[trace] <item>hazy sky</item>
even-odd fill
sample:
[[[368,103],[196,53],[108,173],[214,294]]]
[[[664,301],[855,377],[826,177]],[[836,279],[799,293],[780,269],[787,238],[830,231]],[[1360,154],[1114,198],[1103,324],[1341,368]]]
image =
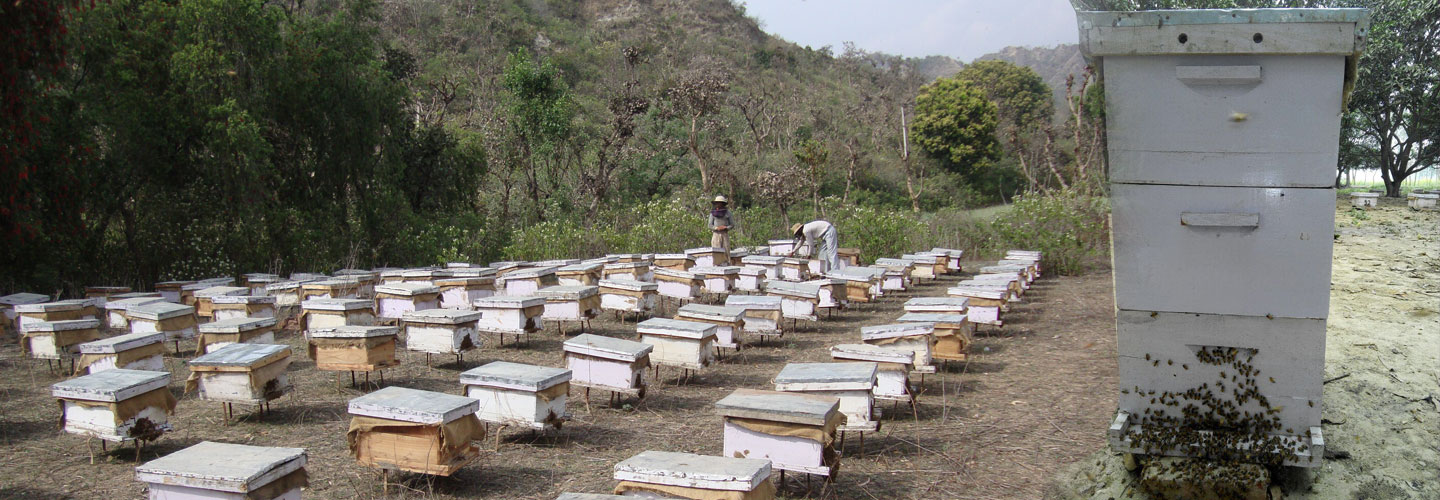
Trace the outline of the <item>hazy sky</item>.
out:
[[[844,41],[854,41],[861,49],[915,57],[930,55],[946,55],[965,62],[1007,46],[1051,46],[1063,43],[1075,43],[1078,37],[1073,9],[1067,0],[746,0],[746,13],[761,20],[765,31],[803,46],[819,47],[832,44],[836,55],[840,55]]]

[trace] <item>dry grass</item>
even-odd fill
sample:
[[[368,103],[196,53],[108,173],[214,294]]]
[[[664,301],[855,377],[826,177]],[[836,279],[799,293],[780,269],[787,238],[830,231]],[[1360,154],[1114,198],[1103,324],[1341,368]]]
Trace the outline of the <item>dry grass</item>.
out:
[[[839,480],[831,485],[818,480],[809,485],[795,473],[781,491],[785,498],[877,499],[882,498],[1036,498],[1059,469],[1103,446],[1103,431],[1113,410],[1116,370],[1110,277],[1106,271],[1077,277],[1044,277],[1007,316],[1005,329],[982,328],[969,365],[952,364],[949,374],[927,376],[918,419],[903,410],[884,416],[882,431],[866,437],[863,455],[854,437],[847,439]],[[272,411],[263,416],[238,410],[240,421],[224,424],[220,406],[185,397],[172,421],[177,429],[142,452],[146,461],[204,440],[305,447],[309,450],[310,498],[463,498],[550,499],[565,491],[606,492],[612,486],[611,465],[647,448],[718,455],[721,451],[720,422],[710,405],[737,387],[771,388],[770,380],[786,362],[827,361],[829,345],[858,341],[858,327],[892,321],[901,314],[901,302],[912,296],[941,296],[950,277],[807,326],[780,341],[747,349],[703,371],[687,385],[677,386],[674,369],[662,375],[664,385],[633,406],[607,407],[604,394],[594,398],[589,413],[575,391],[569,406],[574,418],[561,432],[539,435],[507,429],[499,452],[483,451],[481,459],[451,478],[404,477],[385,494],[378,473],[357,464],[345,449],[346,401],[362,393],[305,360],[298,335],[283,335],[298,356],[289,373],[298,391],[272,404]],[[134,451],[113,449],[91,466],[85,438],[56,433],[58,410],[47,387],[60,378],[20,357],[15,345],[5,345],[0,356],[0,482],[0,498],[145,498],[142,486],[133,479]],[[498,347],[491,336],[483,350],[469,354],[463,363],[448,362],[427,370],[423,355],[402,352],[403,365],[386,373],[387,384],[456,393],[458,372],[494,360],[559,365],[561,337],[552,330],[533,336],[525,345]],[[633,338],[634,325],[607,318],[593,323],[594,333]],[[169,360],[178,393],[187,373],[180,360]]]

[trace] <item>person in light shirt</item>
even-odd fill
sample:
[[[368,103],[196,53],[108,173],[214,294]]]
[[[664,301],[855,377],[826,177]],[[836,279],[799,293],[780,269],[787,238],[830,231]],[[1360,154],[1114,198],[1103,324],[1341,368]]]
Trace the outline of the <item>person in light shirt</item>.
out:
[[[838,265],[838,236],[834,225],[827,221],[817,220],[802,224],[796,223],[790,228],[795,240],[789,256],[793,257],[802,247],[807,245],[811,249],[810,256],[826,263],[826,269],[836,269]]]
[[[735,225],[733,215],[728,209],[728,199],[722,195],[715,197],[712,203],[712,209],[708,221],[708,225],[712,232],[711,248],[721,248],[728,252],[730,248],[728,233]]]

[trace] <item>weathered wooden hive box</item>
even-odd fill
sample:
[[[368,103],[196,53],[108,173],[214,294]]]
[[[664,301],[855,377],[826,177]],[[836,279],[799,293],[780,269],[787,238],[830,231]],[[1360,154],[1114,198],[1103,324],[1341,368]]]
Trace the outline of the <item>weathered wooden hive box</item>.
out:
[[[795,249],[795,241],[792,239],[772,239],[767,241],[767,251],[769,256],[785,256]],[[802,247],[796,254],[805,253],[806,249]],[[751,254],[759,254],[757,252]]]
[[[174,412],[177,401],[168,388],[171,376],[168,372],[119,369],[111,369],[52,384],[51,391],[60,404],[64,432],[98,438],[111,442],[152,441],[171,428],[167,417]]]
[[[1005,261],[1023,261],[1033,268],[1036,279],[1043,275],[1043,271],[1041,261],[1041,255],[1037,252],[1017,250],[1009,250],[1004,257]]]
[[[4,318],[3,324],[0,324],[0,334],[8,332],[18,332],[22,331],[20,324],[20,314],[15,308],[20,305],[37,304],[49,302],[51,297],[45,295],[21,292],[0,297],[0,312],[3,312]]]
[[[558,283],[563,286],[596,286],[601,278],[601,270],[605,264],[594,262],[583,262],[575,264],[561,267],[556,270],[556,274]]]
[[[724,266],[728,266],[730,261],[730,254],[726,249],[718,247],[700,247],[685,250],[685,254],[692,258],[695,266],[703,267]]]
[[[435,284],[440,290],[439,304],[441,308],[452,309],[470,310],[474,308],[474,302],[479,299],[495,295],[496,287],[493,277],[463,277],[453,276],[451,277],[436,279]]]
[[[197,352],[204,354],[231,344],[239,343],[260,344],[275,344],[276,318],[232,318],[199,325],[200,333]]]
[[[241,295],[233,296],[218,296],[210,298],[210,305],[213,321],[219,321],[241,318],[277,318],[276,297],[270,296]]]
[[[807,280],[811,274],[810,263],[815,261],[807,259],[785,257],[781,261],[779,267],[780,279],[785,281],[798,282]]]
[[[429,268],[415,268],[401,271],[401,282],[406,283],[412,283],[429,285],[433,285],[436,280],[452,276],[452,272],[447,269]]]
[[[771,478],[771,461],[760,459],[718,457],[663,451],[646,451],[614,465],[614,478],[619,482],[613,492],[627,497],[720,500],[771,500],[775,498],[776,488]]]
[[[1029,284],[1040,277],[1039,264],[1038,259],[1024,258],[1006,258],[997,262],[997,265],[1008,266],[1022,266],[1026,268],[1025,273],[1027,289]]]
[[[715,343],[715,347],[720,348],[739,349],[741,341],[740,335],[743,330],[745,322],[745,309],[738,307],[710,305],[704,304],[688,304],[679,308],[676,315],[676,319],[707,323],[717,326]]]
[[[901,258],[915,262],[915,270],[913,276],[928,279],[933,279],[938,277],[947,273],[948,269],[944,256],[927,253],[917,253],[915,254],[903,254]]]
[[[896,319],[901,323],[918,323],[929,324],[933,326],[933,336],[932,358],[948,361],[963,361],[967,359],[970,342],[971,326],[968,321],[967,314],[945,313],[909,312]]]
[[[651,261],[622,261],[613,263],[605,264],[602,270],[602,280],[626,280],[648,282],[653,282],[654,279]]]
[[[147,484],[150,500],[302,500],[302,488],[308,487],[307,460],[306,451],[302,448],[265,447],[205,441],[136,467],[136,480]]]
[[[242,280],[241,286],[244,286],[250,289],[249,295],[266,295],[266,287],[271,284],[285,281],[279,276],[274,274],[264,273],[246,273],[241,276]]]
[[[780,280],[771,280],[766,282],[765,288],[768,295],[782,298],[782,316],[785,318],[818,321],[817,313],[820,301],[820,286],[809,285]]]
[[[235,281],[233,278],[223,277],[204,279],[180,286],[180,298],[179,303],[193,306],[197,305],[197,300],[195,293],[201,290],[217,287],[228,287],[233,286]]]
[[[519,296],[533,296],[539,289],[559,285],[559,280],[556,274],[558,267],[537,267],[519,270],[507,274],[495,280],[497,290],[503,290],[504,295]]]
[[[356,284],[355,292],[356,298],[367,299],[374,299],[374,286],[380,283],[379,272],[359,269],[341,269],[334,273],[336,278],[352,282]]]
[[[965,298],[967,302],[967,318],[971,323],[1004,326],[999,313],[1010,295],[1009,287],[1001,286],[958,286],[947,289],[947,296],[952,297]]]
[[[904,291],[911,285],[912,262],[894,259],[882,258],[877,260],[872,267],[883,269],[881,289],[885,291]]]
[[[694,273],[687,271],[657,268],[653,272],[658,294],[662,296],[678,299],[683,301],[693,299],[699,296],[705,283],[702,278]]]
[[[573,373],[572,384],[580,387],[595,388],[643,397],[646,384],[645,373],[650,364],[650,355],[653,349],[650,344],[591,334],[582,334],[564,342],[563,347],[565,366]]]
[[[781,266],[785,258],[777,256],[755,255],[751,255],[741,259],[741,263],[746,266],[763,268],[765,271],[764,279],[768,280],[775,279],[781,279],[782,275]]]
[[[658,284],[627,279],[608,278],[599,281],[599,287],[603,309],[639,313],[648,313],[656,308]]]
[[[1407,193],[1407,204],[1409,208],[1419,210],[1434,210],[1437,206],[1437,201],[1440,201],[1440,194],[1422,193],[1413,193]]]
[[[981,274],[1018,274],[1020,278],[1020,283],[1024,288],[1028,288],[1033,279],[1031,270],[1028,264],[1018,265],[1001,263],[993,266],[983,266],[979,269]]]
[[[197,317],[205,321],[210,321],[214,319],[213,304],[213,298],[221,296],[241,296],[249,293],[249,289],[245,287],[223,286],[214,286],[194,291],[193,294],[195,308]]]
[[[161,293],[167,302],[177,303],[181,303],[181,291],[182,287],[195,283],[191,280],[176,280],[172,281],[156,282],[153,287],[155,291]]]
[[[460,373],[460,382],[464,386],[466,395],[477,400],[479,405],[475,415],[483,422],[541,430],[561,427],[568,418],[566,407],[571,371],[566,369],[498,361]]]
[[[1374,207],[1378,206],[1378,201],[1382,193],[1366,192],[1352,192],[1350,195],[1350,201],[1353,207],[1359,208]]]
[[[376,315],[381,318],[394,319],[399,319],[408,312],[439,308],[439,288],[433,285],[414,283],[402,282],[400,283],[388,283],[376,286]]]
[[[347,408],[352,417],[347,437],[351,452],[361,464],[382,469],[393,469],[430,475],[449,476],[477,458],[480,451],[473,441],[484,439],[485,431],[475,414],[479,405],[477,400],[469,397],[391,386],[351,400]]]
[[[713,360],[717,326],[711,323],[663,318],[651,318],[637,324],[636,330],[641,342],[653,346],[653,350],[650,356],[651,362],[663,366],[672,366],[687,369],[697,370],[709,365]]]
[[[861,327],[861,338],[864,343],[898,351],[913,352],[915,370],[922,372],[932,372],[936,369],[931,364],[934,327],[932,323],[915,323],[906,322],[890,324]]]
[[[852,248],[842,247],[837,249],[837,270],[849,267],[857,267],[861,265],[861,251],[857,248]]]
[[[830,349],[832,360],[849,362],[877,362],[877,377],[872,393],[875,399],[895,401],[910,401],[912,397],[908,376],[914,367],[914,353],[867,344],[837,344]]]
[[[598,286],[563,285],[544,288],[535,294],[545,300],[542,318],[546,320],[559,321],[584,321],[597,317],[602,309],[601,299]]]
[[[946,256],[946,265],[948,270],[953,273],[957,273],[962,271],[961,262],[964,254],[963,250],[935,247],[930,250],[931,253],[938,253]]]
[[[165,334],[167,341],[177,341],[193,338],[197,335],[195,308],[170,302],[157,302],[129,307],[127,314],[129,320],[130,332],[135,333],[160,332]]]
[[[769,269],[765,267],[752,265],[746,265],[739,268],[734,286],[736,291],[749,292],[762,292],[764,288],[764,282],[768,279]]]
[[[689,270],[703,281],[703,292],[714,294],[729,294],[735,287],[735,282],[739,275],[740,267],[730,266],[696,266]]]
[[[80,352],[78,345],[100,339],[100,321],[92,319],[79,319],[30,323],[26,327],[22,348],[34,359],[71,359]]]
[[[359,298],[360,283],[352,280],[340,278],[326,279],[306,282],[301,285],[300,300],[321,299],[331,298],[342,299],[355,299]]]
[[[968,279],[958,282],[953,286],[958,287],[993,288],[1005,290],[1005,302],[1019,302],[1024,293],[1023,278],[1017,273],[1007,273],[1001,274],[993,273],[991,274],[978,274]],[[1002,308],[1002,312],[1008,311],[1008,305]]]
[[[85,298],[94,299],[98,307],[103,308],[111,297],[117,295],[131,293],[133,289],[123,286],[91,286],[85,288]]]
[[[654,269],[666,269],[682,271],[687,271],[696,264],[693,258],[687,254],[683,253],[677,253],[675,254],[656,254],[653,263]]]
[[[724,442],[722,456],[771,460],[771,468],[827,476],[833,475],[839,469],[839,456],[834,447],[836,433],[845,420],[845,415],[839,411],[839,399],[835,397],[789,392],[738,389],[715,403],[716,412],[722,416]]]
[[[118,330],[128,330],[129,326],[128,311],[130,307],[140,305],[158,302],[164,302],[164,299],[157,294],[153,296],[122,298],[113,298],[104,305],[107,327]]]
[[[811,285],[818,287],[819,309],[825,309],[836,310],[845,308],[848,303],[848,287],[846,279],[825,278],[811,279],[800,284]]]
[[[836,397],[840,400],[840,410],[847,418],[840,430],[873,431],[878,429],[879,424],[873,417],[877,412],[873,405],[873,390],[877,381],[878,365],[873,362],[834,362],[830,363],[788,363],[775,378],[776,389],[780,391],[795,392]]]
[[[309,331],[309,341],[310,357],[315,360],[317,369],[329,371],[349,371],[368,372],[380,370],[400,364],[396,356],[396,347],[399,328],[395,326],[370,326],[355,325],[318,328]]]
[[[273,344],[255,344],[235,343],[195,358],[188,362],[191,374],[186,383],[186,393],[198,389],[200,400],[227,403],[261,404],[281,397],[293,388],[286,373],[291,361],[289,346]]]
[[[86,302],[73,300],[65,300],[63,301],[33,303],[16,305],[13,309],[18,316],[17,320],[18,332],[23,334],[30,324],[47,322],[88,319],[96,319],[87,314]]]
[[[636,253],[634,254],[612,254],[605,256],[608,258],[613,258],[614,262],[625,263],[629,263],[642,262],[648,264],[653,262],[655,254],[641,253]]]
[[[856,266],[852,266],[830,271],[832,272],[826,274],[827,277],[846,280],[847,300],[854,302],[870,302],[884,295],[884,290],[882,286],[886,271],[885,268]]]
[[[935,261],[933,271],[936,276],[951,274],[958,271],[952,269],[952,259],[948,252],[931,250],[916,252],[913,255],[920,259],[933,258]]]
[[[372,301],[361,299],[309,299],[302,304],[303,312],[301,319],[301,329],[307,332],[315,330],[350,325],[363,326],[374,325],[376,318]]]
[[[378,272],[380,280],[380,284],[395,283],[399,283],[404,281],[404,277],[405,269],[397,268],[383,268],[375,270]]]
[[[744,321],[744,332],[764,336],[781,334],[780,323],[783,316],[782,308],[783,298],[776,296],[754,296],[733,295],[726,297],[725,306],[739,308],[745,310]]]
[[[730,262],[733,264],[740,262],[741,259],[747,256],[757,253],[752,247],[741,247],[730,250],[729,254]],[[768,248],[765,248],[764,250],[758,253],[764,254],[768,254]]]
[[[480,347],[478,323],[484,312],[452,309],[430,309],[405,313],[403,319],[406,335],[407,350],[437,354],[461,354]]]
[[[131,333],[84,343],[79,345],[80,358],[77,364],[77,373],[84,372],[92,374],[113,369],[165,371],[163,357],[166,352],[164,345],[164,334],[156,332],[150,333]]]
[[[547,299],[543,297],[498,295],[480,299],[475,302],[475,309],[482,314],[478,323],[479,330],[485,332],[517,335],[539,331],[543,327],[542,319]]]
[[[293,315],[302,302],[300,298],[302,284],[304,282],[291,280],[267,284],[265,287],[267,295],[275,297],[277,310],[284,316],[288,316]]]
[[[1148,392],[1182,394],[1207,382],[1214,388],[1219,372],[1235,373],[1241,365],[1258,371],[1257,396],[1240,400],[1235,411],[1263,414],[1281,429],[1270,436],[1293,440],[1295,453],[1285,464],[1318,467],[1324,446],[1320,430],[1326,323],[1329,307],[1335,192],[1333,187],[1344,104],[1355,77],[1354,68],[1368,36],[1369,16],[1365,9],[1258,9],[1077,13],[1082,52],[1102,70],[1106,99],[1107,148],[1109,152],[1113,259],[1121,396],[1110,443],[1115,450],[1141,452],[1130,444],[1148,422],[1174,423],[1153,413],[1175,407]],[[1223,363],[1200,362],[1197,352],[1226,352]],[[1158,453],[1186,455],[1186,449],[1169,449]]]

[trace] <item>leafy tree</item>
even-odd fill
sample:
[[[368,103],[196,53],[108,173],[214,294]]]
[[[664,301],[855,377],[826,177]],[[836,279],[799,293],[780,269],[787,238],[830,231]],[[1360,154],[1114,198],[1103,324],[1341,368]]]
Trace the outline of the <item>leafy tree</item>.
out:
[[[701,134],[706,131],[721,128],[723,124],[712,119],[720,110],[730,86],[730,75],[718,67],[703,66],[682,76],[665,92],[674,113],[686,122],[687,128],[686,144],[689,154],[693,157],[702,182],[702,192],[711,193],[713,178],[712,165],[707,164],[707,154],[701,143]]]
[[[942,78],[921,88],[916,98],[914,122],[910,126],[916,144],[928,155],[939,160],[946,169],[972,177],[983,174],[1000,156],[999,142],[996,137],[997,107],[985,97],[984,91],[974,84],[957,78]]]
[[[542,194],[540,186],[541,167],[546,167],[553,179],[556,174],[555,167],[561,160],[561,142],[571,131],[575,108],[572,96],[559,71],[548,59],[533,60],[526,50],[518,49],[509,55],[503,77],[504,86],[510,94],[509,108],[512,132],[515,136],[527,183],[527,189],[537,218],[541,218],[540,205]]]
[[[812,202],[817,209],[821,208],[819,201],[819,192],[829,159],[829,151],[821,141],[813,139],[806,139],[793,153],[794,157],[804,175],[805,183],[811,194]]]
[[[1373,8],[1369,42],[1358,68],[1357,82],[1350,103],[1355,130],[1353,134],[1362,149],[1373,152],[1372,163],[1380,169],[1388,197],[1402,197],[1401,183],[1411,175],[1440,164],[1440,0],[1372,0],[1365,3]],[[1345,148],[1345,153],[1353,153],[1355,148]]]
[[[1004,61],[994,60],[981,60],[966,66],[953,77],[971,83],[984,92],[986,98],[997,105],[998,129],[1003,133],[1011,129],[1029,129],[1049,122],[1053,115],[1053,104],[1051,100],[1051,90],[1033,69]]]

